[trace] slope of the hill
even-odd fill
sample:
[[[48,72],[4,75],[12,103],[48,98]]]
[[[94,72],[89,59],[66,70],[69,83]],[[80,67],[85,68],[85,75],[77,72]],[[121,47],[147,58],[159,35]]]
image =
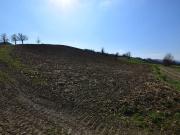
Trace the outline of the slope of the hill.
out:
[[[0,134],[49,134],[62,135],[66,134],[73,135],[116,135],[126,134],[131,135],[138,134],[179,134],[180,120],[180,93],[167,85],[156,80],[152,71],[151,66],[144,64],[131,64],[127,62],[119,60],[112,56],[103,55],[66,46],[39,45],[25,45],[23,46],[0,46],[0,130]]]

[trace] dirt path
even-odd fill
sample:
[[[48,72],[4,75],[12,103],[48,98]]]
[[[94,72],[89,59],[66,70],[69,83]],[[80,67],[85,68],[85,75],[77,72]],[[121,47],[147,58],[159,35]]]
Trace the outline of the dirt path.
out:
[[[180,72],[179,72],[176,70],[170,67],[168,67],[160,66],[160,69],[166,74],[168,74],[166,75],[175,80],[180,80]]]

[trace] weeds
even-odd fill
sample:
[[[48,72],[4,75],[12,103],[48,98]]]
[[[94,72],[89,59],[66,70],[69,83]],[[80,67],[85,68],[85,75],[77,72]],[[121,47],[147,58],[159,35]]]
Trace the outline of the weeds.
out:
[[[120,59],[126,63],[131,64],[148,64],[148,63],[140,59],[135,58],[131,58],[123,57],[121,55]]]
[[[145,117],[138,113],[136,113],[136,115],[135,113],[131,119],[133,123],[137,126],[141,128],[147,128],[148,126],[148,124],[145,118]]]
[[[20,60],[19,60],[16,58],[12,58],[11,53],[13,48],[9,46],[2,46],[0,49],[0,61],[7,64],[8,68],[14,69],[18,69],[22,68],[23,65],[21,64]]]
[[[167,83],[174,87],[176,90],[180,91],[180,81],[179,80],[175,80],[170,78],[165,74],[161,71],[161,70],[157,65],[153,65],[153,71],[157,79],[159,80]]]
[[[28,68],[23,64],[22,64],[18,58],[13,58],[11,55],[11,54],[13,50],[14,49],[10,46],[6,46],[8,45],[4,46],[1,46],[0,49],[0,62],[1,62],[6,65],[7,65],[8,70],[6,71],[10,70],[15,71],[20,71],[24,73],[27,77],[30,77],[33,85],[46,85],[47,83],[45,79],[38,74]],[[0,81],[3,82],[13,82],[12,76],[11,78],[8,74],[9,73],[6,73],[1,71],[0,74]]]
[[[160,112],[150,112],[148,115],[149,119],[150,117],[151,122],[157,125],[159,125],[163,123],[166,119],[164,113]]]

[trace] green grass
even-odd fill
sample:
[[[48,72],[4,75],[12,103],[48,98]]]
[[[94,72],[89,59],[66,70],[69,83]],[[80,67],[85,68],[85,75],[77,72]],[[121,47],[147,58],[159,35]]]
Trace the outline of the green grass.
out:
[[[171,84],[179,91],[180,91],[180,81],[169,79],[166,81]]]
[[[0,61],[4,63],[7,63],[5,64],[9,67],[7,68],[15,69],[19,69],[23,66],[19,60],[15,58],[14,59],[11,55],[13,48],[10,46],[6,46],[8,45],[4,46],[1,46],[0,49]]]
[[[143,61],[138,59],[133,58],[129,58],[131,59],[128,59],[128,62],[132,64],[145,64],[147,63]]]
[[[166,117],[165,113],[159,112],[150,112],[148,115],[149,118],[151,122],[159,126],[163,123],[164,123],[167,118]]]
[[[177,90],[180,91],[180,81],[179,80],[175,80],[171,78],[169,78],[166,74],[162,72],[158,65],[153,65],[152,68],[153,66],[153,71],[156,76],[157,79],[167,83],[173,87]]]
[[[129,118],[129,122],[132,123],[138,127],[142,128],[147,130],[147,131],[151,129],[151,125],[153,125],[160,130],[167,130],[171,127],[174,127],[174,132],[178,132],[178,128],[180,125],[180,113],[178,112],[173,114],[169,114],[165,112],[155,111],[156,110],[152,111],[151,111],[145,114],[137,113],[133,115],[133,116]],[[174,123],[175,125],[171,124]]]
[[[119,59],[129,64],[148,64],[148,63],[142,60],[134,58],[130,58],[122,57]]]
[[[3,46],[1,46],[0,49],[0,63],[1,63],[6,66],[2,69],[1,68],[0,75],[0,82],[7,83],[13,83],[14,81],[12,77],[10,77],[10,74],[9,76],[8,71],[17,70],[15,69],[19,69],[23,66],[22,65],[17,59],[13,58],[12,57],[11,55],[12,49],[13,48],[7,45]]]
[[[47,81],[40,75],[35,72],[31,67],[27,67],[26,65],[22,64],[20,60],[17,58],[13,58],[11,54],[13,53],[13,48],[12,46],[4,45],[5,46],[0,46],[0,63],[4,63],[3,64],[8,66],[4,69],[6,72],[7,73],[0,71],[0,81],[5,83],[9,82],[13,82],[13,80],[8,73],[12,71],[19,71],[24,72],[22,73],[26,74],[26,76],[30,78],[32,83],[34,86],[37,85],[47,85]]]
[[[131,121],[137,126],[143,128],[148,128],[149,124],[151,123],[155,124],[158,128],[162,127],[168,119],[168,117],[166,117],[165,113],[154,111],[152,111],[148,113],[143,115],[143,114],[138,113],[134,114],[131,118]]]
[[[142,115],[138,113],[137,113],[132,116],[134,117],[131,117],[131,121],[137,126],[141,128],[148,128],[148,122],[145,117],[145,116]]]
[[[180,113],[177,112],[177,113],[168,114],[167,112],[161,112],[156,110],[152,110],[152,111],[141,113],[142,112],[137,112],[135,113],[131,116],[124,116],[124,114],[115,115],[115,118],[119,120],[120,120],[128,125],[130,124],[140,128],[148,132],[149,134],[152,130],[152,128],[154,128],[160,130],[167,130],[172,128],[173,126],[175,131],[179,129],[178,128],[180,124]],[[171,124],[173,123],[177,124],[175,125]]]
[[[180,72],[180,66],[173,66],[173,67],[176,71]]]

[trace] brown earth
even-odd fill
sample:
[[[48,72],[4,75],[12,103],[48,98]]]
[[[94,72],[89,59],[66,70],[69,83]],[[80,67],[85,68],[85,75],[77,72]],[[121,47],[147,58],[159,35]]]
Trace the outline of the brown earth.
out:
[[[0,83],[0,134],[6,135],[23,134],[30,134],[39,135],[43,134],[68,135],[123,135],[170,134],[179,134],[179,119],[178,121],[180,110],[180,93],[167,85],[156,80],[149,65],[141,64],[129,64],[124,61],[118,60],[115,57],[69,47],[65,46],[58,46],[44,45],[40,46],[30,45],[19,46],[11,47],[10,56],[15,60],[20,61],[14,67],[9,65],[9,61],[0,60],[0,70],[7,75]]]

